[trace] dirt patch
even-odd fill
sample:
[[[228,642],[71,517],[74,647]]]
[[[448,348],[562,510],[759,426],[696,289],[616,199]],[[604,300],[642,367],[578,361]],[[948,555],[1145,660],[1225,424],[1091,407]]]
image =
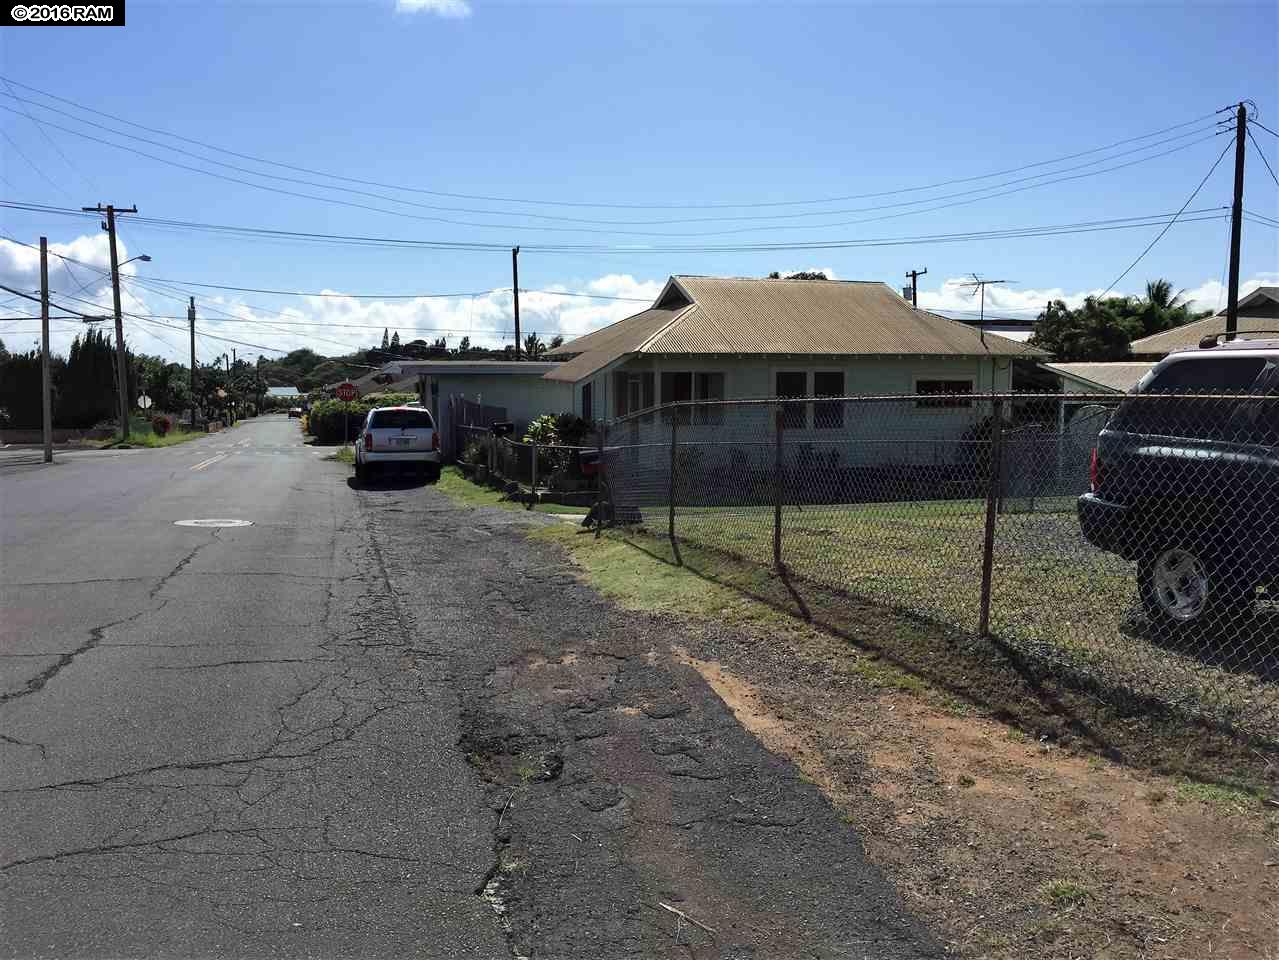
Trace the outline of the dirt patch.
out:
[[[1145,773],[1090,755],[1076,754],[985,717],[944,708],[917,695],[847,686],[847,674],[799,643],[787,643],[786,670],[745,654],[729,666],[675,648],[677,658],[697,669],[738,718],[769,749],[790,759],[827,795],[862,837],[869,855],[897,884],[908,904],[937,930],[955,955],[972,957],[1279,958],[1279,812],[1261,796]]]

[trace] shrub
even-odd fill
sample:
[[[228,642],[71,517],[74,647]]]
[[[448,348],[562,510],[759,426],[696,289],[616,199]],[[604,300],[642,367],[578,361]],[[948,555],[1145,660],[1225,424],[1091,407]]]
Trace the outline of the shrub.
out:
[[[354,438],[368,412],[380,404],[368,402],[368,397],[351,403],[334,400],[323,400],[313,404],[307,418],[307,429],[319,442],[342,442],[349,418],[349,438]]]
[[[479,439],[473,439],[467,443],[463,451],[462,457],[463,461],[473,464],[478,464],[487,463],[487,450],[483,441]]]
[[[151,419],[151,427],[154,434],[160,437],[164,437],[171,431],[173,424],[171,418],[163,414],[158,414]]]
[[[375,407],[380,406],[400,406],[419,402],[420,398],[416,393],[402,392],[382,392],[378,393],[371,393],[361,398],[361,402],[365,402]]]

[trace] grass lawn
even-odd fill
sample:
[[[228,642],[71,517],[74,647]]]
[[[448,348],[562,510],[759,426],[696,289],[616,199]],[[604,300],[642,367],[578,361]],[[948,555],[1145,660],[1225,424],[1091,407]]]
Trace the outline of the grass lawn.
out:
[[[445,466],[436,488],[459,502],[472,506],[492,506],[515,510],[527,510],[527,505],[506,500],[501,492],[472,482],[463,475],[460,469],[455,466]],[[533,509],[540,513],[568,515],[585,515],[588,508],[555,504],[538,504]]]
[[[991,631],[998,638],[1063,675],[1080,674],[1113,688],[1147,696],[1262,734],[1279,716],[1279,685],[1262,680],[1249,657],[1265,644],[1260,633],[1274,626],[1272,613],[1197,638],[1198,650],[1183,649],[1165,637],[1150,637],[1136,596],[1135,565],[1091,547],[1084,541],[1073,512],[1009,513],[997,517],[992,579]],[[782,560],[790,574],[816,585],[973,634],[979,626],[985,511],[980,501],[790,506],[783,511]],[[748,561],[764,577],[772,577],[773,508],[749,506],[725,508],[679,508],[675,530],[683,548],[706,548]],[[638,531],[647,541],[665,543],[667,511],[658,506],[644,509]]]
[[[106,441],[101,444],[101,448],[149,448],[171,446],[208,435],[199,431],[193,432],[189,431],[175,422],[169,433],[162,437],[155,434],[152,428],[150,419],[134,417],[130,421],[130,437],[127,443],[121,443],[118,438]]]

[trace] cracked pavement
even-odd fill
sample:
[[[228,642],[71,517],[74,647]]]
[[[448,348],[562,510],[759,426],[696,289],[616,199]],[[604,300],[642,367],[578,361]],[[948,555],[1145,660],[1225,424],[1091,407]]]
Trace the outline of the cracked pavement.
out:
[[[551,546],[524,537],[525,526],[555,521],[525,513],[459,508],[433,489],[403,482],[353,490],[345,468],[301,444],[295,423],[269,417],[207,439],[131,457],[0,470],[0,957],[743,957],[908,958],[941,955],[865,857],[855,832],[790,764],[760,747],[695,672],[670,654],[683,626],[614,609],[578,580]],[[248,518],[254,527],[212,529],[173,527],[175,519]],[[227,458],[196,472],[190,467],[222,451]]]

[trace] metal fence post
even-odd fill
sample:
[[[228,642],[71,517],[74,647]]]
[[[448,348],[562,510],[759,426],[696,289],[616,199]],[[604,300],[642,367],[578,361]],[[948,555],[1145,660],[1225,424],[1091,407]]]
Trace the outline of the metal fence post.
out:
[[[989,636],[990,614],[993,572],[993,556],[997,514],[1000,498],[1002,467],[1003,398],[994,398],[993,405],[990,444],[990,456],[983,549],[982,576],[979,622],[979,634],[983,637]]]
[[[597,448],[598,456],[596,472],[597,484],[597,494],[595,510],[595,538],[599,539],[602,534],[604,506],[603,507],[606,479],[605,450],[606,424],[602,421],[598,424],[597,433]]]
[[[773,552],[773,563],[776,570],[780,572],[783,568],[782,561],[782,516],[784,493],[784,469],[783,446],[785,409],[782,405],[776,413],[775,470]]]
[[[530,495],[530,505],[529,509],[533,509],[537,501],[538,459],[538,444],[534,441],[531,445],[531,472]]]
[[[678,418],[680,408],[676,407],[671,412],[670,470],[669,475],[669,509],[668,534],[674,557],[675,563],[682,566],[682,561],[676,536],[676,503],[678,459]]]

